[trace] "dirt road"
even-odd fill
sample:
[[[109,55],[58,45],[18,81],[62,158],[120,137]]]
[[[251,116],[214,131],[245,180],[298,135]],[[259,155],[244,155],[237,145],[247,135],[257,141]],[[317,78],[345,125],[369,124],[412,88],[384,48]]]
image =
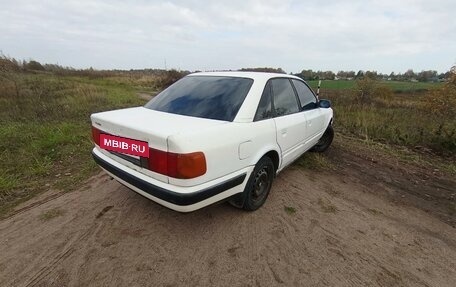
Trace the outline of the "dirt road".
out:
[[[122,186],[102,173],[92,179],[77,191],[56,196],[50,191],[19,207],[15,215],[0,221],[0,286],[337,286],[456,286],[456,232],[453,214],[442,214],[418,201],[420,193],[395,177],[404,178],[398,171],[388,166],[377,168],[378,172],[372,174],[368,171],[376,162],[345,152],[334,170],[325,172],[308,170],[293,165],[277,177],[270,195],[264,207],[253,213],[243,212],[225,204],[215,205],[190,214],[180,214],[159,206]],[[446,192],[454,192],[454,181],[445,181],[437,183]],[[420,183],[417,188],[421,190],[436,188],[435,185]],[[342,152],[336,148],[331,152],[336,155]]]

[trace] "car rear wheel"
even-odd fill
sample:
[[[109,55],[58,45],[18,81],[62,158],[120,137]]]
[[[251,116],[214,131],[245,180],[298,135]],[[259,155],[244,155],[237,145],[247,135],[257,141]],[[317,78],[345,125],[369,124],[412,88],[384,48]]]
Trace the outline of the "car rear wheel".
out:
[[[265,156],[257,163],[248,181],[243,194],[243,203],[242,208],[248,211],[252,211],[256,210],[262,206],[266,200],[269,194],[272,184],[274,177],[275,170],[274,165],[272,161],[269,157]]]
[[[332,125],[329,125],[323,135],[314,147],[312,147],[311,151],[316,152],[323,152],[327,150],[331,144],[333,140],[334,136],[334,131]]]

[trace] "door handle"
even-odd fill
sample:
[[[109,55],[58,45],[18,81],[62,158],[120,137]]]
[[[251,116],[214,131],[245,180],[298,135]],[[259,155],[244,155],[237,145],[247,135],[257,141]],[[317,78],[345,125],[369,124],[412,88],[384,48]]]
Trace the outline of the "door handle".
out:
[[[282,129],[281,132],[281,133],[284,137],[287,133],[287,129]]]

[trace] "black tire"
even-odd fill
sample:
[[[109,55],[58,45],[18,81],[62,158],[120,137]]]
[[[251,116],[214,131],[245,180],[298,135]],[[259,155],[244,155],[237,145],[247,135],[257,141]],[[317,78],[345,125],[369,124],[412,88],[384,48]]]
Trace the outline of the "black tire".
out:
[[[274,165],[272,161],[269,157],[265,156],[259,160],[254,169],[247,183],[244,191],[242,195],[243,202],[242,206],[243,210],[252,211],[256,210],[262,206],[266,200],[269,194],[275,174],[275,170]]]
[[[326,151],[330,146],[333,140],[334,136],[334,131],[332,125],[329,125],[328,127],[320,139],[314,147],[312,147],[311,151],[320,153]]]

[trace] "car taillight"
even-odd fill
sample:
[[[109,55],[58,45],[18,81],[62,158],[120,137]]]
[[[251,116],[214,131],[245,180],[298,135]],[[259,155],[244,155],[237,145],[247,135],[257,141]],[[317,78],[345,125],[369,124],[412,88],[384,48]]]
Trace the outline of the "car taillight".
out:
[[[96,128],[92,126],[92,135],[93,141],[96,143],[94,144],[100,145],[100,130],[99,130]]]
[[[188,179],[197,177],[205,174],[207,169],[205,156],[202,152],[198,152],[183,154],[172,153],[150,148],[149,153],[148,165],[150,170],[161,174],[180,179]]]
[[[163,151],[151,148],[149,148],[149,152],[148,165],[149,170],[165,175],[169,174],[168,173],[168,159],[167,155],[168,153]]]

